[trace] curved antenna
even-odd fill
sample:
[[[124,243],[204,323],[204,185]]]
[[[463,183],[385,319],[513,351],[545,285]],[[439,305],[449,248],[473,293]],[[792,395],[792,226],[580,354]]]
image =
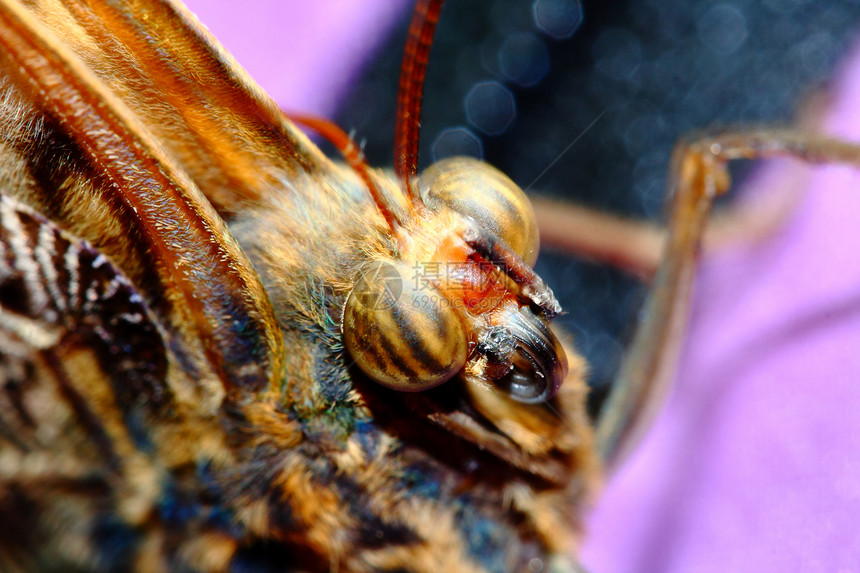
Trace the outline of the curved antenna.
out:
[[[351,137],[338,126],[329,120],[312,116],[296,114],[285,112],[286,117],[295,122],[318,133],[329,142],[334,145],[365,185],[378,209],[392,232],[395,236],[401,221],[388,206],[370,175],[368,166],[360,149],[356,146]]]
[[[395,131],[394,160],[395,173],[402,182],[407,195],[414,204],[418,199],[414,187],[417,172],[421,103],[429,53],[440,12],[444,0],[419,0],[416,5],[410,27],[401,67],[398,96],[398,106]]]

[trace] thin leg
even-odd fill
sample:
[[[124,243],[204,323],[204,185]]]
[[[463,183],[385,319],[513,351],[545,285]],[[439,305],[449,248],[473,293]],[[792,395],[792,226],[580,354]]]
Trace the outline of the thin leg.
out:
[[[666,227],[650,221],[624,218],[586,207],[538,196],[530,198],[537,218],[542,246],[551,246],[571,254],[625,271],[648,283],[653,280],[661,261],[668,232]],[[727,244],[750,243],[772,235],[796,208],[801,188],[788,186],[783,192],[745,205],[732,205],[714,210],[702,238],[702,250],[706,252],[719,249]]]
[[[584,207],[532,196],[531,200],[537,218],[542,246],[549,245],[597,262],[603,262],[631,273],[644,280],[652,279],[657,269],[666,235],[666,230],[651,222],[626,219]]]
[[[612,469],[633,447],[654,418],[667,392],[680,349],[688,310],[696,260],[714,198],[728,189],[730,182],[725,163],[735,159],[755,159],[779,156],[793,156],[814,163],[846,163],[860,166],[860,146],[818,136],[789,131],[764,130],[741,133],[725,133],[702,137],[691,143],[681,144],[675,149],[671,169],[672,206],[668,238],[649,298],[646,302],[642,320],[613,387],[613,391],[599,419],[596,434],[597,447],[608,469]]]

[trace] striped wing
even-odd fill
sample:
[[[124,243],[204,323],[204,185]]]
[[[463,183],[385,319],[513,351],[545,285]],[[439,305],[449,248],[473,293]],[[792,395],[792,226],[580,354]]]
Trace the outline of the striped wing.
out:
[[[219,570],[234,554],[236,542],[225,533],[224,511],[199,475],[216,455],[229,460],[230,452],[222,425],[193,406],[206,398],[195,394],[184,369],[168,347],[165,334],[139,292],[115,265],[89,244],[70,235],[29,208],[8,197],[0,196],[0,461],[0,571],[130,571]]]
[[[161,1],[117,5],[111,2],[26,2],[0,0],[0,72],[3,76],[0,130],[0,180],[4,191],[36,209],[73,234],[90,242],[128,275],[165,328],[167,342],[192,378],[204,386],[214,408],[223,394],[236,389],[259,391],[281,379],[282,340],[270,303],[255,271],[199,187],[214,179],[227,189],[238,180],[226,171],[231,165],[253,180],[249,165],[257,161],[256,175],[267,171],[262,166],[276,162],[265,145],[239,144],[238,133],[267,134],[266,143],[286,140],[288,157],[305,152],[271,110],[223,59],[219,51],[190,29],[182,11]],[[183,53],[199,65],[186,76],[170,57]],[[239,111],[223,117],[219,112],[230,101],[239,101]],[[250,186],[237,186],[238,194],[251,195]],[[135,14],[150,27],[140,29]],[[291,169],[302,168],[293,160]]]
[[[26,3],[26,9],[33,19],[63,40],[63,47],[76,55],[135,116],[191,178],[222,215],[228,215],[301,174],[331,170],[330,163],[283,115],[276,105],[181,3],[167,0],[39,0]]]
[[[153,416],[162,416],[172,397],[164,384],[168,368],[164,340],[141,296],[117,268],[89,244],[74,238],[14,200],[0,197],[0,374],[0,570],[43,570],[66,567],[92,567],[94,563],[116,565],[94,542],[95,531],[121,533],[141,524],[153,507],[140,485],[154,479],[157,473],[148,452],[152,436],[147,430]],[[70,551],[63,544],[77,544],[79,551]]]
[[[221,422],[226,396],[240,400],[281,382],[283,345],[270,303],[257,275],[200,186],[212,185],[210,197],[227,214],[229,201],[248,201],[272,180],[316,168],[301,136],[295,136],[214,45],[193,30],[186,14],[168,2],[0,2],[0,248],[0,570],[175,570],[183,563],[207,564],[232,552],[212,496],[200,499],[206,483],[198,473],[213,459],[231,461]],[[171,58],[183,54],[208,64],[187,76]],[[229,116],[218,114],[232,101],[241,104]],[[262,145],[240,139],[248,133],[262,138]],[[137,15],[152,28],[137,28]]]

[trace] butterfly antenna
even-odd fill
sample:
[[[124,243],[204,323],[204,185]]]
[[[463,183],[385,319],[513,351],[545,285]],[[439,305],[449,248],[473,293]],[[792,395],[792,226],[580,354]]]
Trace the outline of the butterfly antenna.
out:
[[[396,215],[391,211],[369,173],[369,169],[362,152],[350,136],[334,123],[326,119],[316,117],[290,113],[285,113],[287,117],[294,122],[318,133],[325,139],[335,146],[350,166],[364,183],[378,209],[392,232],[396,235],[400,222]]]
[[[415,188],[417,173],[421,105],[429,53],[442,5],[445,0],[418,0],[410,25],[409,34],[402,61],[398,95],[398,105],[395,134],[394,157],[394,167],[396,175],[401,181],[407,195],[413,204],[419,201]]]

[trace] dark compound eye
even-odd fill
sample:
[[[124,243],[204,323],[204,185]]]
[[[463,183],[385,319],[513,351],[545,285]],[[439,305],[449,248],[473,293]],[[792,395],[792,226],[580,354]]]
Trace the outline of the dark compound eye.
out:
[[[465,157],[454,157],[437,162],[425,170],[419,178],[419,189],[424,202],[431,210],[437,210],[443,205],[471,218],[483,228],[501,239],[529,265],[533,266],[537,258],[539,243],[538,227],[533,209],[524,192],[504,174],[490,165],[473,158]]]
[[[346,302],[342,324],[344,343],[357,365],[370,377],[384,386],[401,391],[419,391],[429,389],[447,381],[460,371],[466,362],[467,352],[467,337],[462,318],[442,292],[432,284],[415,281],[416,270],[411,266],[399,261],[378,261],[368,267],[356,283]]]

